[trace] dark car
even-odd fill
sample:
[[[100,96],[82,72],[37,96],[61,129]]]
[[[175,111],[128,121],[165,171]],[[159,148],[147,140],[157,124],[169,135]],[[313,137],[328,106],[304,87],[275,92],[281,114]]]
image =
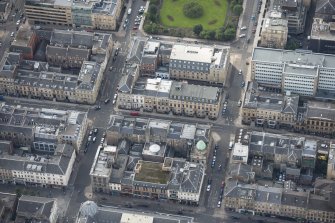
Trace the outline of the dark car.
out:
[[[95,135],[98,133],[98,128],[95,128],[93,131]]]
[[[108,99],[105,99],[104,103],[106,104],[110,102],[110,98],[106,98]]]

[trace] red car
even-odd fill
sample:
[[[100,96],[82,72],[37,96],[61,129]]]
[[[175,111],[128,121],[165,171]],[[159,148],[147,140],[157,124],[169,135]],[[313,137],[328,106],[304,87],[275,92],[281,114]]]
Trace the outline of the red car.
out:
[[[130,115],[133,116],[139,116],[140,114],[140,113],[136,111],[134,111],[130,112]]]
[[[137,27],[133,27],[133,30],[137,30],[139,28]]]

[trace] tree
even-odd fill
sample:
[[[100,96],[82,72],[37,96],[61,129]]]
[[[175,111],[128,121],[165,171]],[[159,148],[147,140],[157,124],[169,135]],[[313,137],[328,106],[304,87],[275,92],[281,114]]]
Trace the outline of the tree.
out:
[[[158,5],[159,4],[159,0],[150,0],[150,5]]]
[[[240,15],[243,11],[243,7],[240,5],[238,4],[234,6],[233,11],[235,15]]]
[[[214,40],[216,35],[216,32],[213,30],[212,30],[208,32],[208,35],[209,39]]]
[[[157,6],[153,5],[150,4],[148,11],[149,14],[153,14],[156,15],[158,11]]]
[[[200,24],[196,25],[193,27],[193,31],[198,37],[199,35],[203,29],[203,26]]]
[[[224,38],[224,30],[220,29],[219,28],[216,32],[215,39],[218,40],[223,40]]]
[[[223,36],[224,40],[231,40],[235,38],[236,34],[236,30],[232,28],[227,28],[224,32]]]
[[[183,6],[183,12],[186,17],[193,18],[200,18],[203,14],[204,12],[203,7],[196,1],[192,0],[188,2]]]

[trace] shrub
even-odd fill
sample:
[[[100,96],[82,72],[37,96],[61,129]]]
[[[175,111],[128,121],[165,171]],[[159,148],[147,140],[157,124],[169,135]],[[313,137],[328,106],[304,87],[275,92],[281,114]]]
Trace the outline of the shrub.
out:
[[[233,7],[233,11],[235,15],[240,15],[242,13],[243,9],[244,8],[240,5],[238,4]]]
[[[183,12],[186,17],[193,18],[199,18],[203,15],[204,11],[202,6],[196,1],[188,1],[183,7]]]
[[[196,25],[193,27],[193,29],[194,34],[196,34],[198,36],[201,32],[203,30],[203,26],[200,24]]]

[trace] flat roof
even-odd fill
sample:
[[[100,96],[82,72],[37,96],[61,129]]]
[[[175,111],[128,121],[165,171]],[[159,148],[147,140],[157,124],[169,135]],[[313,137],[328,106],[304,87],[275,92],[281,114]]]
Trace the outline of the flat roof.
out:
[[[214,48],[212,47],[204,46],[200,46],[181,44],[177,44],[173,45],[171,53],[170,60],[183,60],[190,61],[207,63],[211,63],[214,52]]]
[[[137,214],[133,213],[123,213],[121,219],[120,223],[153,223],[154,219],[154,217],[153,216]]]
[[[273,49],[269,48],[255,47],[252,56],[252,61],[260,62],[275,63],[301,64],[304,64],[310,66],[315,66],[335,68],[335,55],[316,53],[311,52],[313,51],[305,50],[299,50],[291,51],[293,50]]]

